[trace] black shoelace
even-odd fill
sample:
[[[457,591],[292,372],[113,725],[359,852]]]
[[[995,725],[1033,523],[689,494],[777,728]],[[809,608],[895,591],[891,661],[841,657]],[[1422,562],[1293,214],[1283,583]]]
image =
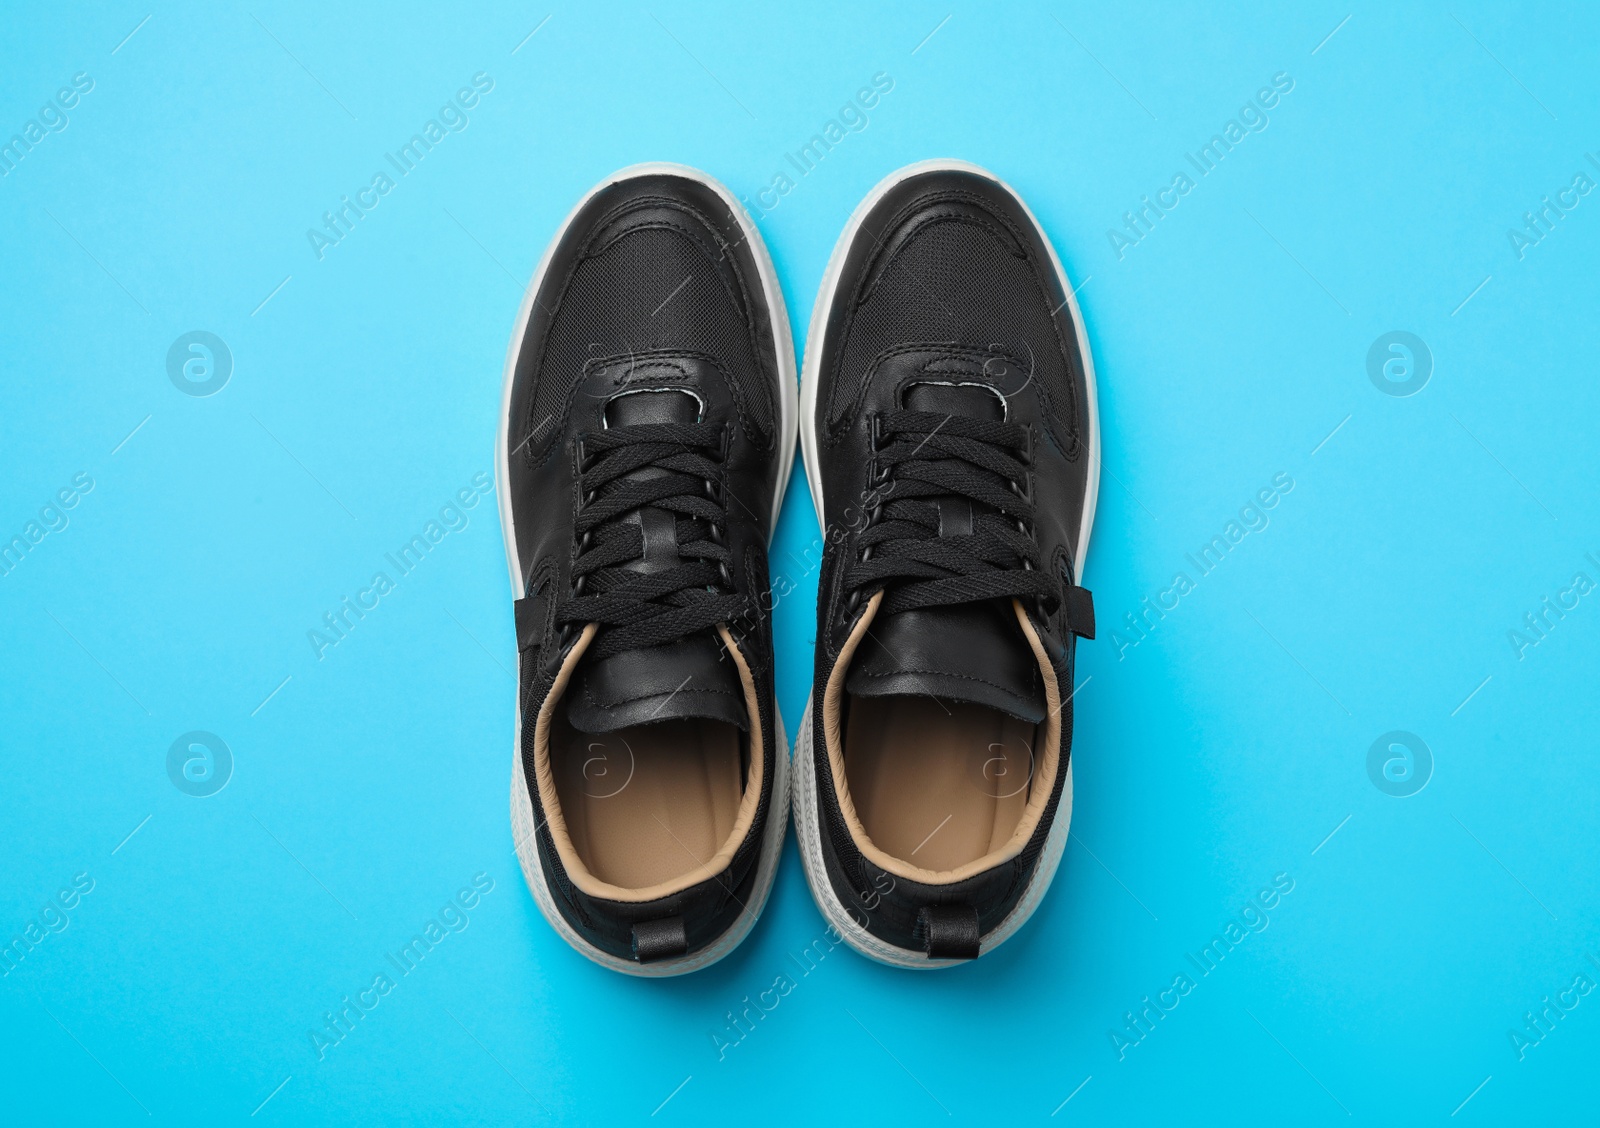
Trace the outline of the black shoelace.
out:
[[[565,631],[591,622],[602,627],[588,654],[596,658],[670,642],[735,618],[745,610],[746,598],[733,592],[730,551],[726,544],[722,462],[725,451],[725,429],[712,423],[620,425],[582,437],[579,490],[582,498],[574,528],[579,542],[573,568],[574,592],[555,617]],[[623,566],[644,556],[643,525],[622,519],[644,506],[675,513],[678,565],[645,574]],[[660,472],[644,478],[626,477],[647,468]]]
[[[1059,580],[1041,570],[1033,526],[1033,502],[1023,491],[1031,454],[1028,430],[1022,426],[919,411],[894,411],[877,417],[874,439],[879,474],[873,486],[876,502],[857,541],[858,555],[846,578],[853,606],[877,588],[886,590],[881,614],[1001,598],[1039,599],[1047,615],[1059,608],[1063,592]],[[968,500],[972,510],[971,533],[941,537],[939,498]]]

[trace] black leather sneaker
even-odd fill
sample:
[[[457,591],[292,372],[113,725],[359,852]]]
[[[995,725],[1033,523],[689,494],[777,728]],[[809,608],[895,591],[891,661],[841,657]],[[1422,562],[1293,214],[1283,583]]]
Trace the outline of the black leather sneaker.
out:
[[[1050,883],[1067,839],[1071,802],[1070,750],[1075,636],[1093,637],[1092,602],[1080,583],[1097,494],[1099,455],[1092,365],[1082,322],[1061,264],[1025,203],[991,173],[958,161],[932,161],[906,167],[880,183],[854,213],[830,260],[810,325],[802,377],[801,443],[825,545],[820,581],[813,694],[796,753],[796,823],[805,869],[819,906],[852,947],[887,964],[918,968],[946,966],[994,949],[1032,914]]]
[[[776,274],[755,227],[726,188],[693,168],[653,163],[623,170],[594,188],[565,220],[527,291],[508,353],[497,453],[499,495],[515,608],[520,681],[510,811],[523,873],[543,914],[572,947],[606,967],[642,975],[676,975],[708,965],[732,950],[751,928],[768,898],[787,821],[789,754],[774,698],[767,548],[793,458],[797,408],[792,344]]]

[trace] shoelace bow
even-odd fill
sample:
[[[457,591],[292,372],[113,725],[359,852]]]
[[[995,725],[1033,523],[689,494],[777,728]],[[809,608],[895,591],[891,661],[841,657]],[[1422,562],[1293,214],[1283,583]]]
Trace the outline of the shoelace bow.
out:
[[[745,611],[746,598],[732,592],[731,554],[724,537],[725,507],[721,484],[724,429],[716,424],[629,424],[586,435],[582,440],[583,462],[579,469],[582,500],[574,528],[580,544],[573,568],[574,592],[555,617],[565,630],[573,624],[599,623],[602,629],[588,653],[597,658],[669,642],[728,621]],[[621,520],[630,512],[647,506],[675,513],[678,564],[658,572],[641,573],[622,566],[644,556],[643,525]],[[647,467],[664,473],[630,480],[627,476]]]
[[[1059,607],[1063,592],[1059,580],[1041,570],[1036,541],[1032,535],[1033,505],[1017,484],[1026,481],[1030,444],[1024,426],[917,411],[883,413],[877,420],[878,501],[857,541],[858,557],[845,578],[855,604],[870,589],[886,589],[881,614],[1007,597],[1040,599],[1048,615]],[[972,503],[972,533],[940,537],[940,511],[934,497],[963,497]]]

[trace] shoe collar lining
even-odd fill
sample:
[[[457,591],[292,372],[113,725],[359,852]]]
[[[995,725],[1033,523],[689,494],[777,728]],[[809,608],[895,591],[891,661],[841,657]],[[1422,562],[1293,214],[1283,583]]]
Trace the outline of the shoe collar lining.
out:
[[[711,859],[676,877],[649,887],[633,889],[607,883],[591,873],[574,847],[560,805],[549,752],[551,720],[581,658],[598,631],[598,624],[588,624],[565,658],[536,717],[534,739],[535,780],[547,826],[558,857],[572,885],[590,897],[624,903],[644,903],[671,896],[723,874],[752,828],[763,789],[765,767],[764,738],[754,678],[745,658],[725,625],[716,628],[738,671],[751,723],[749,734],[749,767],[744,792],[731,832]],[[775,811],[768,817],[781,817]]]
[[[1054,788],[1056,775],[1059,770],[1062,704],[1054,669],[1036,630],[1017,600],[1012,601],[1021,629],[1035,655],[1044,682],[1047,712],[1035,746],[1038,751],[1035,776],[1027,805],[1010,839],[1000,848],[952,870],[936,871],[917,866],[888,854],[873,843],[859,817],[848,789],[843,753],[844,743],[841,718],[845,682],[851,660],[879,609],[884,594],[880,591],[867,602],[844,644],[830,674],[822,703],[823,730],[829,769],[840,812],[855,844],[868,861],[891,875],[924,884],[949,885],[978,875],[1019,856],[1038,826]]]

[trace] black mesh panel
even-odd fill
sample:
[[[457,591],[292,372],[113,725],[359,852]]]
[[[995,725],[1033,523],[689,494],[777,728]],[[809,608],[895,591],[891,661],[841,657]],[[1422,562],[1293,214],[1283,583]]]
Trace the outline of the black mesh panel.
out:
[[[1075,432],[1077,423],[1072,381],[1051,314],[1051,306],[1035,272],[1054,268],[1016,257],[996,236],[971,222],[949,218],[924,227],[877,278],[870,297],[856,312],[845,339],[830,402],[828,420],[830,431],[852,420],[870,363],[886,348],[916,342],[955,342],[980,349],[996,348],[1026,363],[1031,356],[1034,375],[1044,395],[1047,419],[1061,419]],[[1053,435],[1063,450],[1071,450],[1070,432]]]
[[[571,391],[588,362],[650,350],[675,349],[705,353],[719,360],[733,382],[732,392],[744,417],[746,435],[764,446],[772,439],[773,407],[744,316],[703,249],[683,234],[666,228],[645,227],[612,242],[602,253],[580,261],[565,291],[546,342],[528,426],[539,434],[529,451],[537,459],[561,433]]]

